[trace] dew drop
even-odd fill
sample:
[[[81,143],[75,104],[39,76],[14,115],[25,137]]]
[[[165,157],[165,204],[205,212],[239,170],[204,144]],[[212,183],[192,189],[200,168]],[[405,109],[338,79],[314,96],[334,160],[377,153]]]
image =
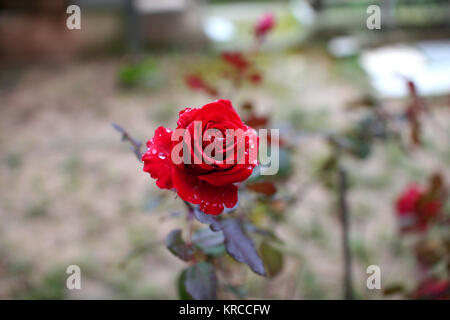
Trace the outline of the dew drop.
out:
[[[158,155],[158,158],[162,159],[162,160],[166,159],[166,155],[163,153],[161,151]]]

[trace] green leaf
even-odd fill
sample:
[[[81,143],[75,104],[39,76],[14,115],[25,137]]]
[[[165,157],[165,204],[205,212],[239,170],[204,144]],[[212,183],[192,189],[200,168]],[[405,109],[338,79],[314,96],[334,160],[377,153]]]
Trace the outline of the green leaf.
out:
[[[119,69],[118,74],[119,82],[122,86],[129,87],[133,87],[141,85],[152,87],[156,87],[161,81],[160,73],[158,72],[157,61],[152,59],[147,60],[136,63],[124,65]]]
[[[217,299],[217,280],[215,272],[213,265],[207,262],[200,262],[188,268],[186,271],[184,285],[185,283],[186,292],[196,300],[213,300]]]
[[[184,241],[181,236],[181,229],[176,229],[172,231],[171,231],[167,237],[166,240],[166,245],[169,250],[176,256],[185,261],[188,261],[192,258],[194,251],[192,247],[187,245]]]
[[[226,254],[226,249],[224,244],[220,244],[220,245],[210,247],[202,249],[203,253],[213,256],[218,256]]]
[[[371,145],[366,141],[362,139],[350,139],[351,143],[348,149],[350,153],[360,159],[364,159],[368,157],[370,155],[371,151]]]
[[[186,281],[186,277],[187,269],[184,269],[180,274],[178,277],[177,282],[177,287],[178,291],[179,299],[184,300],[193,300],[193,298],[188,292],[186,289],[185,283]]]
[[[281,252],[277,249],[271,246],[267,241],[263,241],[260,246],[260,252],[269,277],[274,277],[280,273],[283,267],[283,256]]]

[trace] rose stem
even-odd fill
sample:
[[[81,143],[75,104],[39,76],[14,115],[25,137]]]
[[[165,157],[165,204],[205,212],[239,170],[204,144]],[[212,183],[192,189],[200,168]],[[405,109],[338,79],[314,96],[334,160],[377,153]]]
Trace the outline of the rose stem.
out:
[[[113,128],[122,134],[122,139],[131,143],[133,150],[133,151],[138,159],[138,161],[141,161],[142,155],[141,149],[142,143],[139,141],[131,137],[127,131],[119,125],[115,123],[112,123]]]
[[[187,208],[187,216],[186,216],[188,224],[188,235],[187,244],[188,246],[192,246],[192,242],[193,224],[194,212],[195,208],[188,202],[187,201],[183,201],[185,204]]]

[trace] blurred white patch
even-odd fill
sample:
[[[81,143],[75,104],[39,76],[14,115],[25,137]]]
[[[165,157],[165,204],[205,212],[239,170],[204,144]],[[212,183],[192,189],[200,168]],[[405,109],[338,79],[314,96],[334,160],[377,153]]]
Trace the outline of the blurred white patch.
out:
[[[188,0],[166,0],[162,1],[146,0],[136,0],[135,5],[138,11],[142,13],[154,12],[152,13],[161,12],[179,12],[187,9],[188,5]]]
[[[355,37],[347,36],[343,36],[341,37],[336,37],[330,40],[328,44],[328,49],[331,54],[336,57],[341,58],[350,56],[354,55],[358,53],[360,49],[360,45]]]
[[[450,41],[443,41],[441,42],[421,42],[414,46],[400,45],[388,46],[373,50],[368,50],[363,52],[360,58],[360,63],[369,76],[372,84],[381,97],[403,97],[409,94],[406,85],[404,77],[407,77],[415,82],[421,95],[442,95],[450,92]]]
[[[439,63],[445,61],[448,63],[450,62],[450,41],[423,41],[416,44],[417,48],[422,52],[431,63]]]
[[[226,42],[232,40],[235,34],[235,27],[232,22],[222,17],[208,17],[204,24],[204,29],[205,33],[211,40],[219,42]]]
[[[313,24],[316,18],[316,14],[314,10],[309,4],[307,1],[299,0],[293,0],[290,5],[293,16],[302,24],[306,26],[309,26]]]

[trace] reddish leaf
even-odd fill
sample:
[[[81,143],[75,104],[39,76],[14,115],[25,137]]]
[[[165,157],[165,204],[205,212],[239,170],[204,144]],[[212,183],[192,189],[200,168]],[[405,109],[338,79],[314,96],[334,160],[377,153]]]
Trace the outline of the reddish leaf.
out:
[[[267,117],[259,117],[253,114],[250,117],[245,120],[245,123],[249,126],[255,128],[267,127],[268,121],[269,121]]]
[[[190,267],[186,270],[185,279],[185,288],[188,294],[197,300],[213,300],[217,299],[217,279],[213,265],[207,262],[202,262],[194,265]]]
[[[440,195],[445,192],[445,186],[444,179],[441,173],[440,172],[436,172],[430,177],[429,186],[429,193],[433,194],[434,195]]]
[[[247,185],[247,188],[256,192],[259,193],[263,194],[267,196],[271,196],[275,194],[277,190],[276,189],[276,188],[272,182],[255,182]]]
[[[194,209],[194,216],[199,222],[210,225],[211,230],[216,231],[218,231],[222,229],[222,227],[220,221],[215,217],[211,215],[207,214],[206,214],[200,210],[196,209]]]
[[[213,216],[205,214],[199,210],[194,210],[194,216],[200,223],[210,224],[211,230],[218,232],[221,230],[225,239],[225,247],[227,251],[232,257],[238,261],[247,264],[255,273],[265,276],[265,271],[264,266],[262,261],[258,254],[252,241],[244,232],[239,222],[234,219],[229,219],[221,221]]]
[[[213,231],[209,228],[203,228],[194,233],[192,237],[192,240],[195,245],[202,250],[203,253],[211,255],[219,255],[225,253],[224,241],[225,239],[222,231],[216,231],[218,232]]]
[[[259,256],[252,241],[244,232],[238,220],[233,219],[229,219],[222,222],[223,230],[225,237],[225,246],[227,251],[232,257],[238,261],[246,264],[250,267],[252,271],[258,274],[265,276],[266,274],[263,262]]]

